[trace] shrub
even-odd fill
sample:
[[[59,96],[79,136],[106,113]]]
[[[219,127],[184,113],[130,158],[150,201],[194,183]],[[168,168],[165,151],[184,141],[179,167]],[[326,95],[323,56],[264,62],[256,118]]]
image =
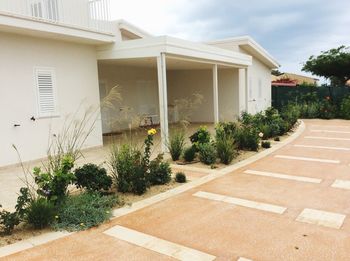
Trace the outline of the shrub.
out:
[[[218,157],[222,163],[227,165],[231,163],[234,158],[237,157],[238,153],[236,148],[235,141],[232,136],[226,135],[217,135],[216,142],[217,155]]]
[[[185,144],[185,134],[182,132],[175,132],[170,138],[170,139],[168,147],[170,153],[173,161],[175,161],[179,160],[179,159],[182,154]]]
[[[117,186],[117,191],[124,193],[128,192],[132,192],[136,194],[141,194],[145,192],[147,188],[147,183],[146,179],[145,170],[143,163],[142,153],[138,149],[133,148],[129,145],[122,145],[121,147],[115,146],[112,147],[111,152],[109,163],[111,167],[114,179]]]
[[[31,202],[29,208],[28,206],[27,220],[28,224],[32,225],[35,229],[42,229],[46,227],[51,224],[54,220],[56,212],[55,206],[51,202],[44,198],[40,198]]]
[[[266,149],[271,148],[271,143],[268,141],[262,141],[262,142],[261,146]]]
[[[212,143],[203,143],[198,146],[199,152],[199,157],[201,162],[207,165],[210,165],[215,163],[216,161],[216,150]]]
[[[350,97],[347,97],[343,99],[340,106],[340,116],[345,119],[349,120],[350,118]]]
[[[20,194],[17,199],[17,203],[15,207],[15,211],[14,212],[10,212],[3,209],[0,212],[0,232],[7,235],[11,234],[15,226],[19,225],[21,223],[20,222],[24,221],[27,214],[28,205],[29,205],[32,200],[29,189],[27,188],[21,188],[20,190]],[[0,208],[2,208],[1,204]]]
[[[176,172],[175,181],[178,183],[185,183],[187,182],[187,178],[185,174],[182,172],[178,172],[177,174]]]
[[[103,196],[96,192],[86,192],[79,195],[73,196],[68,196],[63,202],[60,206],[58,210],[57,218],[53,225],[54,229],[73,231],[84,230],[98,225],[109,219],[111,216],[111,211],[112,207],[118,203],[116,196]]]
[[[275,136],[274,141],[279,142],[280,141],[280,137],[276,137]]]
[[[186,162],[190,162],[194,161],[196,154],[196,150],[193,146],[189,146],[191,147],[185,148],[183,157]]]
[[[244,150],[244,149],[253,151],[257,151],[259,148],[259,133],[257,129],[252,126],[241,126],[237,131],[235,135],[235,140],[238,147],[240,149]]]
[[[150,184],[153,185],[161,185],[169,183],[171,180],[171,171],[170,164],[166,162],[163,162],[163,156],[161,153],[155,160],[151,161],[150,166],[150,172],[148,176]]]
[[[72,168],[74,167],[74,159],[69,155],[64,155],[60,161],[55,169],[49,169],[43,172],[39,167],[34,168],[34,175],[35,183],[39,186],[37,193],[41,196],[45,197],[49,200],[51,200],[56,203],[64,199],[67,194],[67,187],[75,181],[75,176],[72,172]]]
[[[209,132],[205,126],[201,126],[191,137],[190,135],[190,139],[193,145],[196,150],[199,150],[199,146],[202,144],[205,144],[210,142],[211,138],[211,136]]]
[[[84,188],[90,191],[98,191],[105,190],[105,191],[110,189],[112,185],[112,179],[111,177],[107,175],[107,172],[105,168],[102,168],[94,164],[85,164],[84,166],[75,170],[76,181],[75,185],[76,183],[77,188]]]

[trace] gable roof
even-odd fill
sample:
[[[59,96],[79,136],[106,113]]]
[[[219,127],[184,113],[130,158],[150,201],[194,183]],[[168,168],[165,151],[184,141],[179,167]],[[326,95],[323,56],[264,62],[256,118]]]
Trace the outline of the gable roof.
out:
[[[207,42],[207,44],[215,45],[216,44],[228,44],[232,43],[232,44],[240,46],[241,48],[261,61],[269,67],[269,68],[274,69],[280,67],[280,65],[275,58],[271,55],[260,45],[252,38],[249,36],[242,36],[240,37],[236,37],[219,40]]]

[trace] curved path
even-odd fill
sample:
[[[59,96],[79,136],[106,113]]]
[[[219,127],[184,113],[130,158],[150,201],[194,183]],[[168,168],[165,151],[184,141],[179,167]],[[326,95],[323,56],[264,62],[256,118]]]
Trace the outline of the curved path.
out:
[[[129,214],[119,217],[96,229],[74,234],[4,258],[6,260],[195,260],[350,260],[350,122],[337,120],[330,121],[307,120],[305,131],[294,141],[269,155],[253,163],[184,192]]]

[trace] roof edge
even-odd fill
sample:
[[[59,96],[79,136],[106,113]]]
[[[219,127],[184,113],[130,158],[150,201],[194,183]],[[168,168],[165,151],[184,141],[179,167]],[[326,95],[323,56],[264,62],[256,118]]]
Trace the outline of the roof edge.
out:
[[[123,29],[142,38],[148,37],[152,37],[153,35],[144,30],[129,22],[123,19],[119,19],[114,21],[118,26],[119,29]]]

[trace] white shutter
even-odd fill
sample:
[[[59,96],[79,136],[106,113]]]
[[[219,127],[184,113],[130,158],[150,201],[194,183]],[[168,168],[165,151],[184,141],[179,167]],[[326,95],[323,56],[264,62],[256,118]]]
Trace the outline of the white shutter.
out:
[[[54,70],[50,69],[41,68],[36,70],[35,74],[37,86],[38,112],[38,117],[48,117],[57,116],[58,113],[57,108],[57,103],[55,87]]]

